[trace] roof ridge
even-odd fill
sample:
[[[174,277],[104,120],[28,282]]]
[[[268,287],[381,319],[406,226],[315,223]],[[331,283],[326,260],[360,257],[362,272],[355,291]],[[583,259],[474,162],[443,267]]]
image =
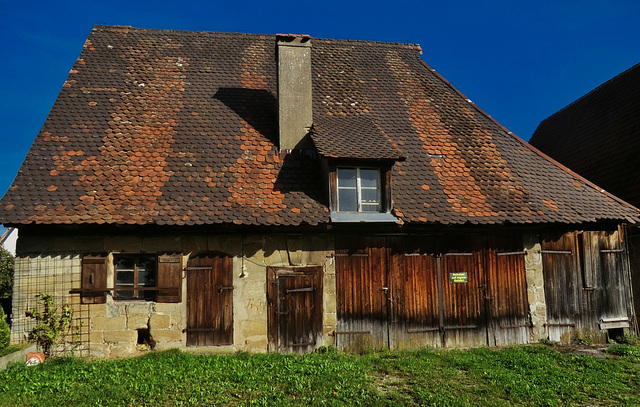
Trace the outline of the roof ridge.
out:
[[[193,34],[205,34],[227,36],[244,36],[248,37],[257,36],[267,36],[275,38],[277,34],[252,33],[236,32],[209,31],[199,30],[167,29],[134,27],[129,25],[94,25],[92,31],[110,31],[126,29],[126,30],[145,31],[175,32]],[[383,46],[400,47],[419,50],[422,54],[422,49],[420,45],[416,43],[411,43],[391,42],[372,40],[327,38],[317,37],[310,35],[311,40],[321,41],[327,43],[362,43],[373,44]]]
[[[601,90],[602,88],[611,83],[619,80],[630,72],[635,70],[636,68],[640,69],[640,62],[622,72],[616,75],[580,97],[544,119],[539,123],[538,128],[545,122],[550,119],[559,115],[570,108],[587,98]]]

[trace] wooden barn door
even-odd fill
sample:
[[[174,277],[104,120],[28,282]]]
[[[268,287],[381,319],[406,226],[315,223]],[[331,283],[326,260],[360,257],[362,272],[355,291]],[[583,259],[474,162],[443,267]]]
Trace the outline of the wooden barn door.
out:
[[[336,344],[341,350],[357,351],[368,349],[384,349],[389,347],[388,314],[389,316],[388,302],[391,294],[387,279],[387,251],[385,238],[364,236],[336,236],[336,258],[337,315]]]
[[[483,239],[479,236],[456,236],[445,239],[441,263],[441,312],[443,321],[444,337],[444,346],[451,347],[481,346],[487,344],[486,295],[487,286],[485,278],[483,252]]]
[[[520,237],[452,236],[408,236],[386,237],[336,236],[336,278],[338,313],[336,339],[339,349],[352,350],[389,348],[440,347],[461,347],[528,342],[528,311],[523,250]]]
[[[486,262],[488,289],[487,297],[489,333],[489,345],[496,346],[512,344],[524,344],[529,342],[529,330],[530,326],[525,264],[525,253],[523,249],[521,236],[496,236],[491,239],[487,253]]]
[[[442,347],[440,310],[439,305],[439,293],[438,264],[440,260],[438,254],[438,237],[393,237],[386,240],[390,248],[388,280],[390,289],[389,296],[390,324],[389,328],[390,346],[395,348]]]
[[[543,235],[541,247],[544,279],[545,300],[547,311],[547,325],[549,340],[568,342],[571,336],[571,332],[580,327],[580,320],[582,296],[581,277],[577,243],[577,235],[573,233],[552,233]]]
[[[303,352],[314,349],[322,341],[322,305],[323,293],[322,284],[323,280],[322,267],[287,268],[267,267],[267,296],[269,308],[268,317],[268,347],[270,351],[287,352]]]
[[[232,258],[228,256],[209,255],[190,258],[186,269],[187,277],[187,346],[204,346],[231,345],[233,341],[233,292],[232,269]]]

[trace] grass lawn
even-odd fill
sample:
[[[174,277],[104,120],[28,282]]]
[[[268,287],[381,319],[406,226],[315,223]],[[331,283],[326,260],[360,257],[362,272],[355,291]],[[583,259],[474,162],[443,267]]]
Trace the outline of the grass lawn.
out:
[[[381,406],[429,405],[440,406],[477,406],[640,405],[640,346],[617,345],[609,349],[608,357],[602,358],[558,352],[551,347],[540,345],[499,349],[398,351],[357,355],[339,353],[333,350],[299,356],[278,354],[194,355],[177,351],[153,352],[138,358],[92,361],[69,358],[53,359],[31,368],[16,363],[0,373],[0,406],[114,406],[287,405],[335,406],[350,405]]]

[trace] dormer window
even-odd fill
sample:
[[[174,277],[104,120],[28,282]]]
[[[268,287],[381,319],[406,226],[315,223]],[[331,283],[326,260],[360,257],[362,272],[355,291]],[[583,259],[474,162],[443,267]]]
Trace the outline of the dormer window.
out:
[[[391,190],[390,186],[391,168],[391,163],[385,162],[368,162],[362,163],[355,160],[343,160],[347,163],[335,163],[329,167],[331,199],[331,218],[333,222],[394,222],[398,220],[391,213]]]
[[[337,212],[382,212],[381,196],[382,194],[381,187],[380,170],[376,168],[354,167],[337,167]]]

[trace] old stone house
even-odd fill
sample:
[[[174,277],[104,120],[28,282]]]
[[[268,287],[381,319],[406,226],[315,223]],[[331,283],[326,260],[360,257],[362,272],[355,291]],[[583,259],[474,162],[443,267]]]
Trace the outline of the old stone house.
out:
[[[96,356],[131,355],[141,346],[260,351],[305,351],[331,344],[341,349],[469,346],[527,343],[545,338],[567,341],[585,334],[601,340],[609,333],[634,328],[624,227],[639,221],[639,211],[554,162],[511,133],[472,103],[423,61],[417,45],[321,39],[295,35],[265,35],[194,32],[95,26],[8,193],[0,201],[1,223],[19,228],[12,339],[21,341],[32,323],[23,316],[38,291],[54,292],[59,301],[70,301],[83,324],[79,349]]]
[[[591,181],[608,191],[636,206],[640,206],[640,189],[638,182],[640,175],[640,63],[639,63],[606,82],[577,100],[542,121],[529,142],[542,151]],[[628,238],[631,257],[634,301],[636,315],[640,310],[640,231],[637,226],[629,229]]]

